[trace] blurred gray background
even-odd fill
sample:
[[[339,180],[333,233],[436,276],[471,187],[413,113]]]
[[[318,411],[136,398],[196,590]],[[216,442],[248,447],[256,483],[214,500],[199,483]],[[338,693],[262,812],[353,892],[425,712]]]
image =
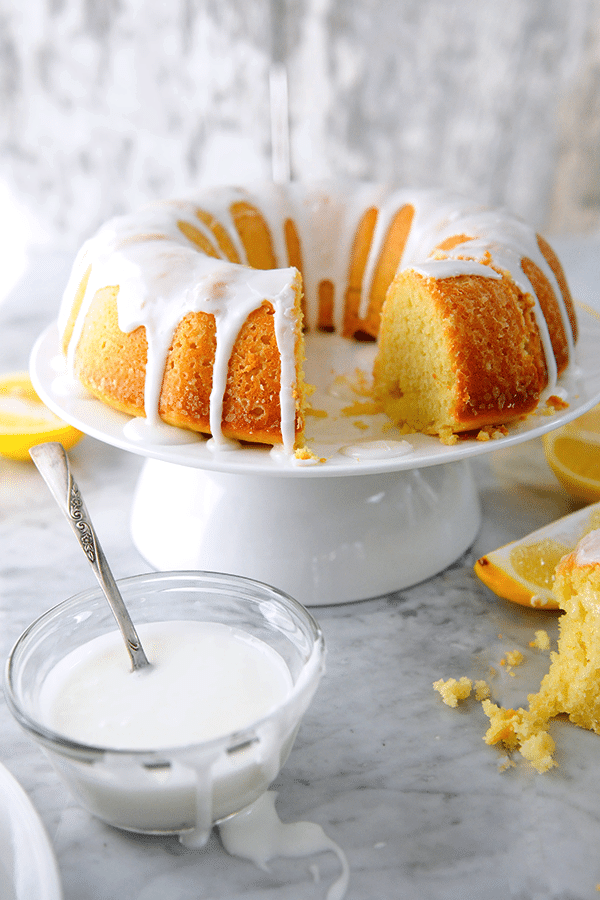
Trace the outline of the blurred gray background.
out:
[[[308,0],[0,0],[0,204],[7,211],[2,228],[13,237],[23,232],[53,247],[71,251],[109,215],[130,209],[151,198],[192,194],[207,184],[250,182],[272,176],[270,75],[276,62],[284,65],[288,80],[290,161],[293,179],[348,176],[419,186],[443,185],[512,209],[546,231],[577,234],[597,230],[600,210],[600,0]]]

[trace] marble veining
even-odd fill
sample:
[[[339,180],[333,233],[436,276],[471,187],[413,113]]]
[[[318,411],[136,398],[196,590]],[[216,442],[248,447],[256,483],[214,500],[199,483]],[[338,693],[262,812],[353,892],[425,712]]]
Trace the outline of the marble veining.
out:
[[[514,767],[502,772],[503,754],[482,742],[487,720],[474,700],[452,711],[432,688],[433,680],[463,675],[485,678],[491,665],[499,672],[492,682],[494,697],[504,703],[522,703],[538,685],[549,658],[528,646],[535,628],[544,627],[556,639],[556,613],[523,609],[498,600],[473,576],[472,565],[479,555],[576,508],[545,466],[540,443],[533,442],[481,458],[474,467],[483,507],[483,526],[473,546],[447,570],[417,586],[364,602],[316,609],[328,646],[327,670],[289,758],[273,788],[278,791],[277,808],[282,821],[314,820],[345,851],[351,867],[348,900],[444,900],[470,898],[490,900],[592,900],[600,879],[600,738],[560,721],[553,725],[559,768],[539,776],[519,758]],[[175,838],[152,838],[122,833],[101,824],[77,806],[60,783],[42,752],[27,740],[0,701],[0,759],[25,788],[42,817],[57,855],[66,900],[145,900],[215,898],[230,900],[318,900],[340,872],[333,853],[299,860],[275,860],[267,872],[225,853],[215,831],[202,851],[185,850]],[[34,466],[0,459],[0,654],[3,659],[24,627],[47,607],[92,584],[93,575]],[[86,437],[71,453],[72,464],[107,555],[118,577],[148,570],[130,541],[129,511],[142,460]],[[31,260],[29,272],[0,308],[0,358],[5,369],[26,367],[28,349],[44,324],[56,315],[59,283],[70,261],[42,255]],[[583,274],[592,271],[598,245],[566,243],[565,263],[575,285],[592,295],[597,287]],[[519,647],[526,658],[513,677],[498,664],[506,651]]]
[[[166,3],[162,0],[108,2],[25,0],[0,7],[0,188],[4,183],[53,245],[74,248],[110,215],[133,209],[149,200],[190,194],[199,187],[219,183],[247,183],[271,174],[270,68],[274,60],[285,65],[288,74],[291,169],[293,178],[358,177],[417,186],[443,186],[477,196],[491,205],[504,204],[537,225],[583,230],[597,227],[599,210],[597,145],[600,116],[597,100],[600,0],[511,0],[509,7],[469,0],[453,5],[444,0],[406,0],[393,6],[368,0],[254,0],[239,0]]]

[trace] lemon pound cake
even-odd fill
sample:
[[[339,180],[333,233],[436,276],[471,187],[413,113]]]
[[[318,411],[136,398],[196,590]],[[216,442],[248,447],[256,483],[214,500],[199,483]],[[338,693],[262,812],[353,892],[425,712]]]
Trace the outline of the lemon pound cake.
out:
[[[357,339],[380,341],[374,371],[374,394],[392,420],[408,429],[443,435],[506,423],[534,409],[553,387],[572,356],[576,330],[575,315],[562,269],[550,247],[519,219],[444,192],[395,190],[369,184],[307,186],[293,183],[285,186],[263,185],[252,191],[235,188],[214,189],[191,201],[157,203],[109,222],[84,245],[74,264],[58,318],[62,344],[72,374],[100,400],[153,426],[163,422],[209,435],[221,446],[231,439],[283,445],[290,454],[302,446],[307,392],[303,379],[304,331],[318,329]]]
[[[539,693],[529,698],[531,711],[538,718],[550,718],[560,713],[566,713],[575,724],[600,734],[600,530],[595,530],[583,537],[574,551],[564,557],[557,566],[554,589],[561,608],[566,613],[559,620],[558,652],[552,654],[550,670],[542,681]]]
[[[490,719],[490,726],[485,739],[489,744],[502,743],[509,749],[518,749],[540,771],[545,771],[555,765],[553,757],[554,742],[547,730],[550,719],[565,713],[574,724],[600,734],[600,530],[595,530],[583,537],[573,552],[562,558],[557,567],[554,588],[560,607],[564,612],[559,621],[559,635],[557,651],[551,653],[551,662],[549,670],[542,680],[538,693],[529,695],[529,709],[503,709],[487,700],[482,706]]]

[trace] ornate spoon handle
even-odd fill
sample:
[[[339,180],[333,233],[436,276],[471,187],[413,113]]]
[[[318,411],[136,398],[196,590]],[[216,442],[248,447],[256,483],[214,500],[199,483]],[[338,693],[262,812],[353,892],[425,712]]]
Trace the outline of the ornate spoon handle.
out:
[[[48,442],[31,447],[30,454],[36,466],[71,525],[85,554],[108,601],[124,638],[134,670],[150,665],[148,661],[96,534],[78,487],[71,473],[67,455],[62,445],[57,442]]]

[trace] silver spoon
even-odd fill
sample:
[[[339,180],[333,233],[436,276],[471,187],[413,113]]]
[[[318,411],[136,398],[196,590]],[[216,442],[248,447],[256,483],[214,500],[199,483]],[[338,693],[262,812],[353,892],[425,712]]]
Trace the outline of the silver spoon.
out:
[[[48,442],[32,447],[29,452],[36,466],[71,525],[105,595],[109,603],[125,641],[132,665],[133,671],[150,665],[102,549],[77,485],[71,474],[68,458],[64,447],[58,442]]]

